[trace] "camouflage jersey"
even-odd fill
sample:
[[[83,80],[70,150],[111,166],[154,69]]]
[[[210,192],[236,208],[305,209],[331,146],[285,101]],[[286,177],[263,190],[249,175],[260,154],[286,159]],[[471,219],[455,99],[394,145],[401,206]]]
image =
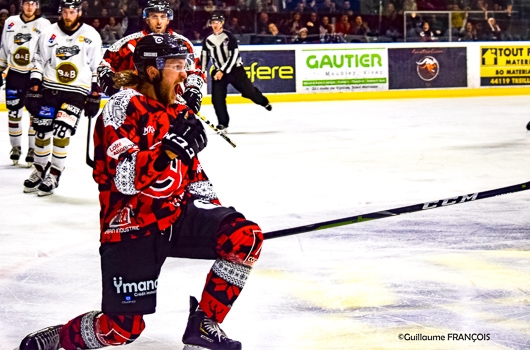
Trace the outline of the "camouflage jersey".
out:
[[[97,120],[94,137],[94,154],[95,166],[92,175],[99,187],[101,242],[113,242],[140,237],[164,230],[174,223],[181,213],[181,206],[188,197],[192,195],[219,205],[219,203],[211,185],[197,158],[194,158],[191,166],[185,166],[179,159],[170,160],[161,147],[161,141],[180,112],[189,109],[182,103],[167,106],[132,89],[127,89],[119,92],[111,97]]]

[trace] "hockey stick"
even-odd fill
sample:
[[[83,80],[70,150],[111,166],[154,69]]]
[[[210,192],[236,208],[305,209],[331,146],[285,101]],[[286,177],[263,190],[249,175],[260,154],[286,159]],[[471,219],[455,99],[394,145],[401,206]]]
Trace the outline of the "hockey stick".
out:
[[[96,167],[95,166],[95,162],[90,156],[90,148],[91,140],[93,135],[92,128],[92,119],[90,116],[88,119],[87,142],[86,151],[86,164],[92,168]]]
[[[330,228],[383,218],[397,216],[403,214],[415,212],[463,203],[497,196],[526,190],[530,189],[530,181],[524,183],[496,189],[448,198],[434,201],[375,212],[317,223],[264,233],[264,239],[270,239]]]
[[[198,116],[219,135],[223,138],[231,145],[235,148],[236,146],[236,144],[227,137],[225,133],[224,133],[216,127],[205,117],[200,113],[197,113]]]

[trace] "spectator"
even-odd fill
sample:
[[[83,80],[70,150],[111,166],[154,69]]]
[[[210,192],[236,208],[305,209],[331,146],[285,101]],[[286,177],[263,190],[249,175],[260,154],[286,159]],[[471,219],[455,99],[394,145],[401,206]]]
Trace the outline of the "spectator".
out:
[[[103,29],[99,18],[94,18],[91,25],[99,34],[102,39],[103,42],[102,32],[101,34],[102,29]]]
[[[460,30],[458,41],[477,41],[478,37],[477,36],[477,32],[475,27],[471,21],[465,21],[464,27]]]
[[[226,26],[226,29],[232,33],[232,34],[239,35],[243,34],[245,29],[247,29],[243,26],[240,26],[238,17],[233,16],[230,20],[230,24],[229,22]]]
[[[286,37],[280,33],[275,23],[269,23],[268,32],[269,30],[270,35],[263,37],[261,43],[266,44],[283,44],[287,43]]]
[[[18,15],[19,13],[17,6],[18,5],[14,3],[10,3],[9,8],[9,16],[11,16]]]
[[[323,38],[326,34],[330,34],[329,29],[329,23],[330,25],[329,17],[327,16],[323,16],[319,26],[319,33],[321,38]]]
[[[201,45],[202,43],[202,36],[200,31],[198,30],[193,30],[190,42],[195,45]]]
[[[371,31],[366,22],[363,21],[361,16],[356,16],[352,31],[353,35],[360,35],[362,36],[371,35]]]
[[[491,17],[487,18],[486,31],[488,34],[489,32],[488,36],[489,40],[497,41],[501,41],[502,39],[502,31],[498,24],[496,22],[495,18]]]
[[[395,8],[394,4],[390,2],[387,5],[383,14],[381,24],[381,31],[380,35],[384,35],[390,38],[395,41],[402,36],[401,30],[403,26],[402,20],[402,16],[399,16]]]
[[[399,14],[403,14],[404,11],[418,11],[418,6],[415,0],[404,0],[403,4],[402,9],[403,10],[399,11]]]
[[[268,34],[269,18],[268,14],[265,12],[261,12],[259,15],[257,26],[257,34],[263,35]]]
[[[430,25],[428,21],[423,21],[422,26],[422,30],[419,34],[420,37],[420,41],[427,42],[435,41],[436,39],[434,32],[430,29]]]
[[[322,4],[320,6],[318,10],[318,12],[324,14],[328,14],[328,15],[336,12],[336,4],[330,0],[324,0]]]
[[[121,22],[116,21],[115,17],[109,17],[109,23],[105,26],[101,32],[101,35],[104,41],[103,44],[111,44],[122,38],[124,34],[126,28],[122,26]]]
[[[308,32],[307,28],[304,27],[299,30],[298,34],[293,41],[293,44],[301,44],[310,43],[310,41],[308,38]]]
[[[336,23],[335,28],[335,32],[337,33],[341,33],[342,35],[346,35],[353,34],[353,27],[350,22],[349,19],[348,15],[344,14],[340,17],[340,20]]]
[[[299,12],[294,12],[293,11],[291,20],[288,22],[287,27],[287,31],[289,35],[297,35],[299,31],[302,27],[301,18],[301,13]]]
[[[260,12],[274,13],[278,12],[278,11],[277,7],[273,4],[272,5],[272,1],[266,0],[258,0],[257,7],[257,11]]]
[[[339,12],[344,15],[351,16],[355,15],[354,14],[354,11],[349,0],[345,0],[342,7],[338,12]]]
[[[3,31],[5,25],[5,22],[9,15],[9,11],[6,9],[1,9],[0,12],[0,31],[4,32]],[[1,44],[1,40],[0,38],[0,42]]]
[[[309,20],[306,24],[306,28],[308,29],[308,36],[312,38],[319,37],[320,33],[320,22],[318,19],[317,13],[316,12],[312,12],[311,11]]]

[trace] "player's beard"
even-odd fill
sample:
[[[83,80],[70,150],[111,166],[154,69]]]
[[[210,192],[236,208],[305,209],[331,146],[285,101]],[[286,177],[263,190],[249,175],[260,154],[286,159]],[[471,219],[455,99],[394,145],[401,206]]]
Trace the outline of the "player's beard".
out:
[[[71,20],[67,20],[63,18],[64,27],[65,29],[70,31],[74,30],[80,21],[80,15],[78,15],[73,21]]]

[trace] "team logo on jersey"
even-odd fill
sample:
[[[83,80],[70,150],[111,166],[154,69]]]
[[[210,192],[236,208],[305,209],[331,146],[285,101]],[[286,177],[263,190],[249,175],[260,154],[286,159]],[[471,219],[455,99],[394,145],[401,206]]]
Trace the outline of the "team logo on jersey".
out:
[[[420,78],[425,81],[431,81],[435,79],[439,73],[440,67],[438,61],[434,57],[430,56],[426,56],[416,62],[417,66],[417,72]]]
[[[10,22],[8,25],[7,29],[12,29],[14,26],[14,22]]]
[[[19,33],[14,36],[14,43],[18,45],[21,45],[31,40],[32,37],[31,34],[27,33]]]
[[[57,35],[53,34],[52,35],[48,41],[51,45],[52,44],[56,38],[56,36]]]
[[[93,41],[83,36],[79,36],[78,39],[79,42],[84,42],[88,44],[91,44],[92,42]]]
[[[130,225],[131,221],[131,214],[134,215],[134,214],[133,210],[129,207],[124,207],[112,218],[109,224],[110,229],[111,228],[115,228]]]
[[[77,78],[78,74],[78,70],[76,66],[69,62],[66,62],[61,64],[56,67],[56,76],[57,80],[61,83],[67,84],[72,82]]]
[[[62,60],[65,60],[70,58],[80,53],[80,50],[79,46],[75,45],[71,47],[67,47],[65,46],[61,47],[56,50],[56,57]]]
[[[30,53],[28,48],[24,47],[21,47],[17,49],[13,55],[13,61],[19,66],[27,66],[30,62]]]

